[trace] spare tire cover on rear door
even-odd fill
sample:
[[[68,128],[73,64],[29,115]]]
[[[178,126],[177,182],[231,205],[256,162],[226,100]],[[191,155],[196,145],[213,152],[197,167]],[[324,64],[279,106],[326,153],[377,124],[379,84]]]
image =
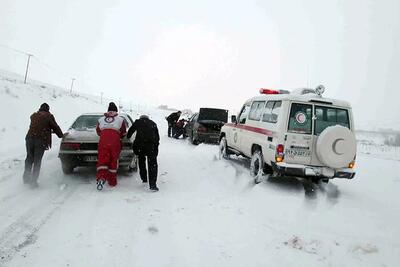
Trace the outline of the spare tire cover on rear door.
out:
[[[356,139],[354,134],[348,128],[338,125],[326,128],[320,135],[318,139],[316,149],[317,155],[320,161],[327,166],[335,169],[347,167],[350,162],[355,159],[356,151]]]

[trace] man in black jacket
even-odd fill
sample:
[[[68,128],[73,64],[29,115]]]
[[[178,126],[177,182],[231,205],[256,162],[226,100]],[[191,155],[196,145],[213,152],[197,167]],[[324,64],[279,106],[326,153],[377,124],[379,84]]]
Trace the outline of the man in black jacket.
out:
[[[166,119],[168,123],[168,137],[172,137],[176,134],[175,133],[176,124],[179,119],[181,115],[181,111],[177,111],[170,114]]]
[[[150,190],[155,192],[159,190],[156,185],[158,168],[157,159],[158,153],[159,139],[160,141],[158,129],[156,123],[149,119],[148,115],[142,115],[139,119],[134,122],[128,131],[127,137],[130,139],[134,132],[137,132],[135,140],[133,144],[133,148],[134,152],[138,155],[139,167],[140,175],[143,182],[146,183],[149,177],[149,182]],[[148,173],[146,167],[146,156],[147,158]]]

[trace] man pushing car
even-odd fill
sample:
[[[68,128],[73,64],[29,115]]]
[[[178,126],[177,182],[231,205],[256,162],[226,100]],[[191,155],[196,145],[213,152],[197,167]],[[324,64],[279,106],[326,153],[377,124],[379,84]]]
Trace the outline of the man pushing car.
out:
[[[118,109],[114,102],[110,102],[108,108],[108,112],[104,114],[104,116],[99,119],[96,129],[97,133],[100,137],[98,148],[97,174],[96,177],[98,190],[102,190],[106,180],[111,187],[116,186],[117,180],[118,161],[122,147],[121,140],[126,134],[126,126],[123,117],[118,115]]]

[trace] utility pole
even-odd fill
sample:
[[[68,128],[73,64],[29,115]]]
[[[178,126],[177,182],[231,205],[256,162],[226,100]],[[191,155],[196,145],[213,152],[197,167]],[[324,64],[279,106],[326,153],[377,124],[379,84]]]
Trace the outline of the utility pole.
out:
[[[71,81],[70,94],[71,95],[72,95],[73,83],[74,85],[75,78],[72,78]]]
[[[101,104],[103,104],[103,92],[101,92]]]
[[[27,62],[25,75],[24,82],[26,85],[28,72],[29,67],[30,59],[33,55],[31,54],[27,54],[28,58]]]

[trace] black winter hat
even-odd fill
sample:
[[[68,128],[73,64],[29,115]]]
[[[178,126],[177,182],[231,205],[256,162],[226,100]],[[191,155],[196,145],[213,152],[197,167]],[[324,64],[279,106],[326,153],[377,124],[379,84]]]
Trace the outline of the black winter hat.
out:
[[[44,111],[49,112],[50,108],[48,104],[46,103],[42,103],[44,104],[41,104],[39,111]]]
[[[113,111],[118,112],[118,109],[115,103],[114,102],[110,102],[108,107],[108,111]]]

